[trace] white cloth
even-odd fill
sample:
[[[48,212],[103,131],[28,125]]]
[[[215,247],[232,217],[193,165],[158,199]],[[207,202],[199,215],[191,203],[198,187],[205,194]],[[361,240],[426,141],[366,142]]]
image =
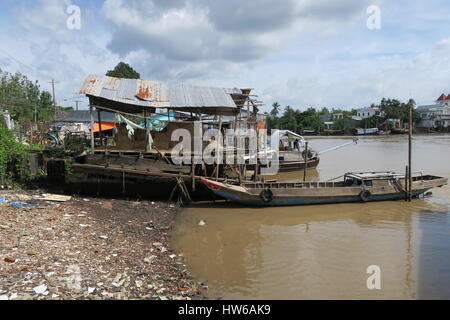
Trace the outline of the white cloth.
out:
[[[137,129],[146,130],[148,129],[135,123],[127,119],[123,116],[122,115],[117,113],[116,116],[116,120],[119,122],[123,122],[126,124],[126,128],[128,132],[128,136],[130,140],[131,139],[133,135],[134,137],[135,131],[133,130]],[[148,136],[148,150],[151,150],[154,141],[149,131]]]

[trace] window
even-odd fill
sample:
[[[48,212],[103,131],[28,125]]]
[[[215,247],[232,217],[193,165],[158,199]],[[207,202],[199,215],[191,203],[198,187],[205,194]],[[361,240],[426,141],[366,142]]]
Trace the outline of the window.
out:
[[[366,186],[372,187],[373,185],[373,181],[369,180],[366,180],[365,183]]]

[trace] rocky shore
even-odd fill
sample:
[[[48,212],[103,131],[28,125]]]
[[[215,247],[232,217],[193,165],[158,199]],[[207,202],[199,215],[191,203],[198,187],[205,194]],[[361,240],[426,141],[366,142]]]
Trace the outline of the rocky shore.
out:
[[[183,262],[183,254],[178,255],[170,249],[170,237],[168,232],[176,215],[179,211],[178,207],[161,202],[72,197],[61,202],[55,201],[46,201],[42,192],[30,191],[0,191],[0,300],[87,299],[91,300],[104,299],[126,299],[185,300],[205,298],[207,287],[195,281],[189,274]]]

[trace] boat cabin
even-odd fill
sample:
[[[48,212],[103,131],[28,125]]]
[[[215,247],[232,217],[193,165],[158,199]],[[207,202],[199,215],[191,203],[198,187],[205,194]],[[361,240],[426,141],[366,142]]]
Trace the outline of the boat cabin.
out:
[[[385,185],[387,180],[398,179],[403,178],[404,180],[404,175],[402,175],[390,172],[374,172],[370,173],[348,173],[344,175],[344,186],[361,186],[363,185],[368,187],[379,186]]]

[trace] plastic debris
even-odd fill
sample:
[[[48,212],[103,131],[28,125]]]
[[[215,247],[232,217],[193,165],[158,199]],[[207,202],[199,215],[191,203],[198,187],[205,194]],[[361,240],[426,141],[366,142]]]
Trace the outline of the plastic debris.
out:
[[[154,255],[152,255],[152,256],[144,258],[144,262],[149,263],[150,263],[155,259],[158,257]]]
[[[39,206],[37,204],[33,204],[22,202],[13,202],[9,204],[12,207],[19,207],[30,208]]]
[[[43,201],[41,192],[37,192],[38,196],[25,197],[26,193],[12,191],[4,195],[6,203],[1,205],[0,226],[0,242],[6,247],[15,248],[0,258],[0,267],[14,272],[2,274],[0,284],[0,295],[2,300],[78,300],[93,299],[122,300],[175,299],[206,296],[190,289],[196,282],[191,278],[185,265],[181,264],[175,254],[170,249],[170,237],[166,232],[176,215],[177,209],[172,210],[160,202],[140,201],[138,206],[134,206],[135,202],[113,199],[102,201],[103,205],[111,203],[114,212],[102,206],[98,199],[90,198],[86,201],[79,199],[62,203]],[[12,201],[28,204],[33,203],[39,204],[39,208],[17,209],[9,206]],[[16,259],[14,263],[8,264],[3,260],[8,256]],[[179,286],[189,288],[180,294]],[[19,215],[17,210],[27,212]],[[163,285],[166,290],[161,290]]]
[[[47,286],[43,284],[43,285],[38,286],[33,289],[36,294],[41,294],[45,295],[45,294],[47,290]],[[48,295],[48,292],[47,293]]]
[[[8,263],[15,263],[16,261],[16,259],[12,257],[5,257],[4,261]]]
[[[71,196],[67,196],[51,194],[43,194],[43,198],[40,198],[40,199],[45,201],[60,202],[66,202],[71,200],[72,198]]]
[[[202,220],[197,224],[202,227],[206,225],[206,222],[203,220]]]

